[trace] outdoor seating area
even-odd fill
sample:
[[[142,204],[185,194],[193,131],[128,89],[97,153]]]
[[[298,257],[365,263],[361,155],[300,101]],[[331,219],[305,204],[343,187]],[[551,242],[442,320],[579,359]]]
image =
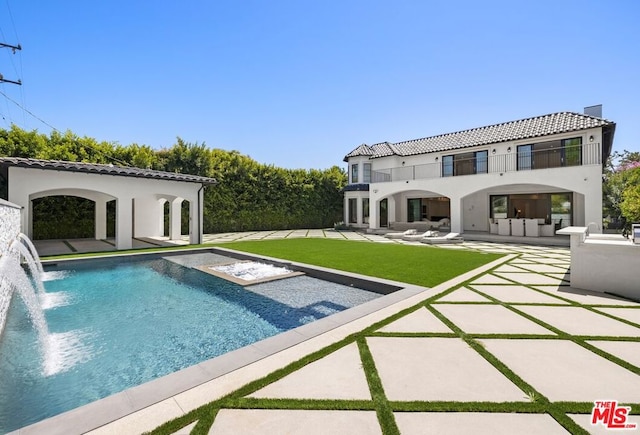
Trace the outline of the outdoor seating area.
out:
[[[505,236],[528,237],[554,237],[557,224],[547,223],[545,218],[533,218],[529,219],[521,218],[499,218],[497,219],[489,219],[490,233]]]

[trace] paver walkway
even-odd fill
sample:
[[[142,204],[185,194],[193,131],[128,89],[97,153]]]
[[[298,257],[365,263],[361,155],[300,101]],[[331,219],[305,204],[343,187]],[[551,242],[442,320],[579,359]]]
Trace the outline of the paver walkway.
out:
[[[640,428],[611,432],[602,424],[592,425],[590,416],[595,400],[617,400],[631,405],[635,414],[640,413],[640,303],[569,288],[569,251],[565,248],[471,242],[457,245],[441,245],[424,249],[461,249],[512,254],[481,273],[423,295],[416,296],[296,346],[99,429],[94,433],[138,433],[183,415],[174,428],[176,434],[189,433],[194,427],[212,434],[324,434],[328,433],[485,434],[640,433]],[[286,232],[252,232],[206,235],[207,242],[283,237]],[[334,237],[341,233],[298,230],[287,235]],[[352,233],[345,238],[393,243],[381,236]],[[631,415],[627,423],[640,425],[640,415]],[[203,406],[201,414],[187,413]]]

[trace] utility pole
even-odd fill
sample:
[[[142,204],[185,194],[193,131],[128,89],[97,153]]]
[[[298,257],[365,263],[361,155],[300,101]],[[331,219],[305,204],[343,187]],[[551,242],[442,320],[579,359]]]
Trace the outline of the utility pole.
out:
[[[13,45],[0,42],[0,48],[8,48],[12,49],[14,55],[17,50],[22,50],[22,48],[20,44],[16,45]],[[5,79],[3,75],[0,72],[0,83],[5,83],[3,82],[21,85],[21,80],[14,81],[14,80]]]

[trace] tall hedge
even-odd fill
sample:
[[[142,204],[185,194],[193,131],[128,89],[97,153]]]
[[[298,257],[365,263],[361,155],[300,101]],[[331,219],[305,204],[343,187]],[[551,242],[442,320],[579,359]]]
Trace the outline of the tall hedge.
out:
[[[156,150],[146,145],[131,144],[127,146],[106,142],[99,142],[92,138],[78,136],[69,131],[62,133],[54,131],[49,135],[23,130],[13,125],[9,130],[0,130],[0,156],[8,156],[96,163],[107,163],[211,177],[219,181],[218,185],[206,187],[204,203],[204,232],[209,233],[254,230],[267,230],[328,227],[341,220],[343,204],[341,190],[347,182],[345,172],[337,166],[322,170],[316,169],[286,169],[259,163],[247,156],[235,151],[208,148],[204,143],[188,143],[179,138],[172,147]],[[83,237],[92,223],[91,219],[80,218],[78,213],[64,213],[67,209],[80,207],[76,199],[60,197],[53,202],[49,200],[40,203],[37,212],[40,216],[55,216],[66,221],[58,225],[62,232],[55,232],[54,228],[39,229],[38,215],[34,216],[34,230],[47,238]]]

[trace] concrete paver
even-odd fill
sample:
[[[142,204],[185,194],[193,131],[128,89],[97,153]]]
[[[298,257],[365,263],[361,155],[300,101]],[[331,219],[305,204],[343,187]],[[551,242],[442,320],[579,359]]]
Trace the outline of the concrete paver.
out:
[[[442,297],[437,299],[437,302],[491,302],[491,300],[477,293],[466,288],[460,288]]]
[[[441,338],[369,337],[367,340],[388,399],[395,401],[427,400],[432,401],[527,401],[526,395],[477,353],[461,340],[456,338]]]
[[[370,400],[371,397],[356,343],[344,347],[330,354],[255,392],[249,397],[276,398],[323,399],[357,399]]]
[[[640,326],[640,309],[636,308],[608,308],[604,307],[602,308],[598,308],[595,310],[607,313],[614,316],[627,320],[636,324]]]
[[[542,335],[554,334],[553,332],[527,319],[500,305],[486,305],[438,304],[435,308],[441,313],[455,324],[466,333],[505,334],[544,334]]]
[[[561,304],[567,304],[569,303],[558,298],[533,290],[529,287],[518,285],[505,286],[495,285],[475,285],[475,284],[470,287],[482,292],[503,302],[514,303],[538,303]]]
[[[495,273],[500,277],[513,281],[517,283],[531,285],[558,285],[563,284],[563,280],[561,279],[550,277],[545,275],[526,273]]]
[[[404,435],[457,435],[480,434],[503,435],[537,435],[541,434],[550,435],[568,434],[569,433],[550,416],[546,414],[483,413],[461,412],[405,413],[398,412],[394,414],[400,432]]]
[[[635,327],[599,314],[595,313],[584,308],[571,306],[565,307],[537,306],[519,306],[518,309],[551,325],[573,335],[602,336],[616,336],[635,337],[640,336],[640,328]]]
[[[639,306],[638,303],[606,294],[582,290],[564,286],[532,286],[535,288],[584,305],[606,305],[629,306]]]
[[[380,332],[405,332],[409,333],[418,332],[427,332],[450,333],[452,332],[443,322],[425,308],[420,308],[414,312],[402,317],[378,330]]]
[[[552,401],[578,401],[611,400],[606,398],[612,398],[624,402],[637,402],[640,389],[640,376],[625,369],[570,341],[563,340],[481,339],[487,350],[493,354],[518,375]]]
[[[612,341],[602,341],[595,340],[587,342],[605,351],[640,368],[640,342]]]
[[[327,411],[307,410],[221,409],[217,415],[209,434],[213,435],[220,434],[226,435],[231,434],[259,435],[266,434],[315,435],[337,434],[338,433],[358,435],[378,434],[382,433],[374,411]]]

